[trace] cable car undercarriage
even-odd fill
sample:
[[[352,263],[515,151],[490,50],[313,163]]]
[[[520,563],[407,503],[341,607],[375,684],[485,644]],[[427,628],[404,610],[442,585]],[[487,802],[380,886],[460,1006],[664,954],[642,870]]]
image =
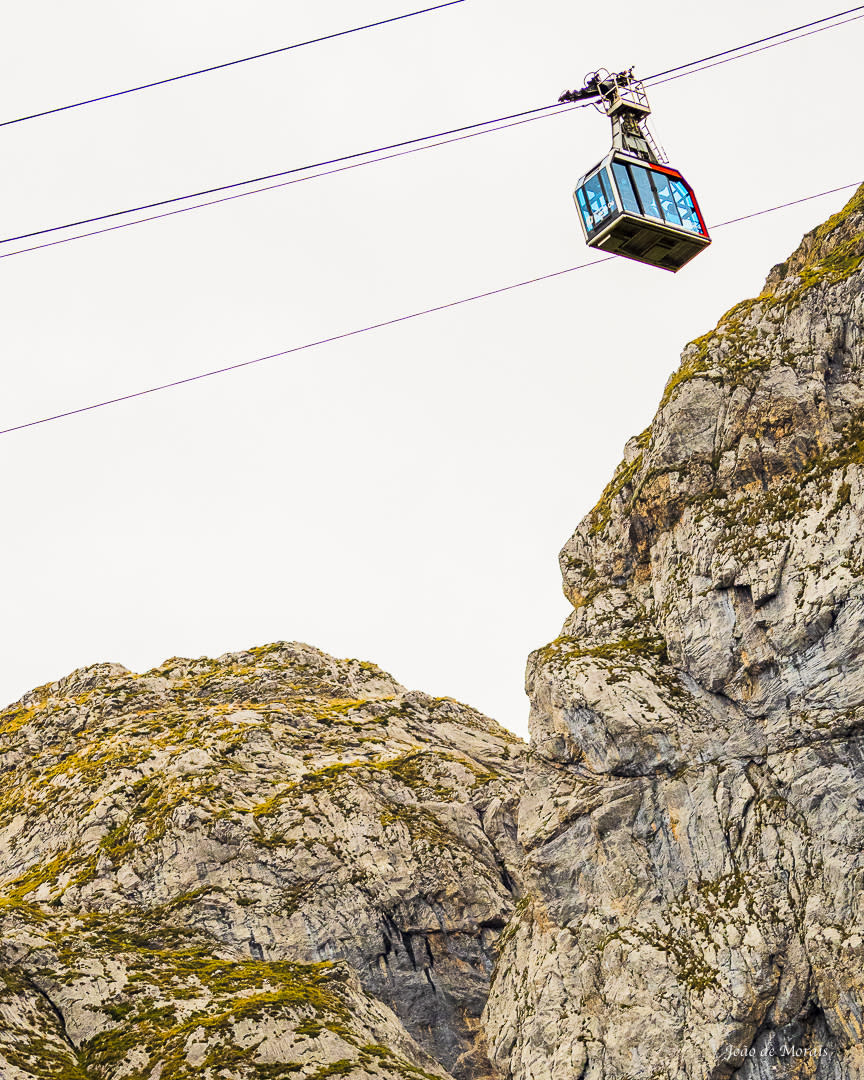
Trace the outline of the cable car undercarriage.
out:
[[[598,106],[610,117],[613,133],[612,150],[604,159],[577,182],[574,196],[587,246],[675,272],[712,242],[692,190],[679,172],[669,167],[663,153],[644,124],[651,111],[643,84],[629,70],[614,75],[601,70],[588,77],[582,89],[561,94],[560,103],[599,98]]]

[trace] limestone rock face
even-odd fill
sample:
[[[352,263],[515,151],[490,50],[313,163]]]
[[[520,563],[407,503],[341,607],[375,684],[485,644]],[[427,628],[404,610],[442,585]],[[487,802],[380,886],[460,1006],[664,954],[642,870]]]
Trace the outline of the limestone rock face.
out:
[[[762,295],[727,312],[715,331],[688,346],[649,429],[629,443],[611,484],[560,554],[565,591],[574,606],[560,636],[528,660],[532,748],[467,706],[406,690],[375,665],[334,659],[309,646],[283,643],[209,660],[172,660],[142,676],[105,663],[33,691],[0,717],[0,1080],[367,1080],[844,1080],[864,1080],[864,202],[863,190],[770,275]]]
[[[493,1076],[479,1023],[500,934],[513,911],[519,860],[515,839],[515,778],[521,775],[524,747],[520,740],[467,706],[407,691],[374,665],[334,659],[309,646],[281,644],[207,660],[173,660],[142,676],[117,665],[92,666],[35,691],[0,716],[0,1076],[5,1080],[53,1076],[85,1080],[287,1077],[479,1078]]]
[[[530,656],[527,675],[533,745],[519,812],[526,892],[504,936],[484,1020],[492,1055],[512,1080],[708,1078],[850,1080],[864,1076],[864,355],[864,187],[842,212],[808,236],[790,260],[772,271],[762,295],[729,311],[715,330],[687,347],[650,428],[629,443],[614,479],[560,554],[565,591],[574,606],[560,637]]]

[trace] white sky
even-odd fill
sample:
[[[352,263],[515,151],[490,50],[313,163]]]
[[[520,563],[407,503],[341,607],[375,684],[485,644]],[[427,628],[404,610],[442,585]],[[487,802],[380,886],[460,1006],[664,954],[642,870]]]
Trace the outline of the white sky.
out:
[[[522,683],[526,654],[556,635],[568,608],[561,594],[556,553],[610,478],[626,438],[647,426],[681,348],[735,302],[758,291],[770,266],[850,196],[848,192],[719,231],[711,249],[676,276],[623,260],[191,386],[0,438],[4,488],[0,700],[7,701],[78,666],[110,659],[142,672],[171,655],[214,655],[280,639],[304,640],[334,654],[374,660],[410,687],[467,701],[523,734],[527,715]],[[609,122],[590,108],[346,173],[0,262],[4,386],[0,427],[284,348],[588,260],[571,197],[573,182],[608,150]],[[1,129],[0,235],[5,236],[550,103],[599,65],[646,75],[820,17],[843,6],[819,0],[585,4],[552,0],[471,0],[443,11],[73,112]],[[855,116],[864,20],[655,89],[653,131],[696,189],[709,224],[859,179],[864,173]],[[108,0],[36,0],[6,7],[0,65],[0,120],[422,7],[411,1],[152,0],[145,7]]]

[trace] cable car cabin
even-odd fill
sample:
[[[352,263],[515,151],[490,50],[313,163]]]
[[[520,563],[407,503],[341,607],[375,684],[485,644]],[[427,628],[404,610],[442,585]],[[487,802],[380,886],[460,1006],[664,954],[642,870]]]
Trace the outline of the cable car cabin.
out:
[[[615,149],[578,182],[574,195],[587,246],[675,272],[711,243],[707,230],[691,188],[677,170]]]

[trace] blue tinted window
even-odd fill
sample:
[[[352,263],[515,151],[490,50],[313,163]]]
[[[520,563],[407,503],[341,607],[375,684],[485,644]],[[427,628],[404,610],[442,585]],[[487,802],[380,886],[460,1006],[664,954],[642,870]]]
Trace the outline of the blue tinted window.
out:
[[[652,217],[662,220],[662,215],[651,184],[648,170],[638,165],[631,165],[631,172],[634,178],[643,214]]]
[[[681,220],[685,228],[697,234],[704,235],[702,227],[691,196],[685,185],[680,180],[670,179],[670,185]]]
[[[576,192],[577,201],[583,220],[586,230],[592,229],[592,219],[588,208],[583,189],[579,187]]]
[[[591,177],[577,192],[577,197],[587,230],[592,231],[596,229],[603,220],[611,214],[615,207],[611,197],[609,181],[604,184],[600,172]]]
[[[603,194],[606,201],[610,208],[614,209],[616,205],[616,200],[613,187],[607,167],[599,171],[598,176]]]
[[[618,162],[614,162],[612,167],[625,211],[637,214],[641,213],[640,207],[634,191],[630,177],[626,165]]]
[[[677,209],[675,200],[669,182],[669,178],[663,173],[653,170],[651,176],[655,187],[664,219],[670,224],[680,226],[682,222]]]

